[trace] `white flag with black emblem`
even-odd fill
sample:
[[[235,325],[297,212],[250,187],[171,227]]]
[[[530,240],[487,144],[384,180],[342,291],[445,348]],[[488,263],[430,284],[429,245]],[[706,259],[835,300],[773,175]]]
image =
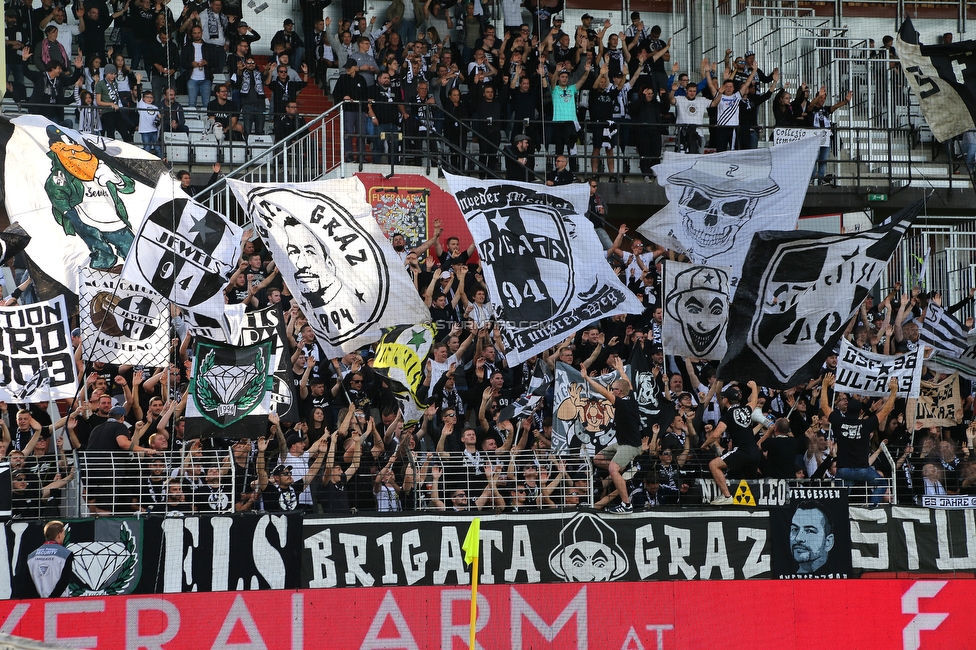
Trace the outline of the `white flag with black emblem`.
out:
[[[278,184],[256,185],[230,180],[230,185],[238,201],[250,215],[256,231],[272,254],[282,275],[316,335],[318,342],[328,356],[340,356],[379,339],[384,328],[421,323],[430,320],[430,314],[391,245],[380,229],[365,198],[365,188],[357,178],[298,184]]]
[[[887,224],[855,235],[829,235],[800,231],[785,232],[767,231],[755,235],[745,263],[743,276],[733,305],[727,337],[728,350],[717,370],[718,377],[726,382],[734,379],[749,380],[770,388],[789,388],[817,376],[823,362],[837,343],[844,329],[887,266],[893,252],[923,206],[922,200],[895,214]]]
[[[466,220],[478,251],[489,292],[501,309],[501,330],[509,363],[519,363],[573,334],[589,323],[615,314],[641,314],[644,306],[613,272],[592,226],[585,216],[589,201],[588,187],[581,184],[549,188],[543,186],[507,181],[489,182],[447,174],[448,183]]]
[[[122,271],[122,277],[130,282],[149,286],[163,297],[186,310],[216,319],[221,318],[225,311],[224,289],[230,276],[240,263],[242,230],[219,214],[196,202],[183,192],[178,182],[164,175],[159,181],[133,246],[133,254],[128,257]]]
[[[666,260],[664,265],[663,284],[664,314],[662,326],[662,345],[666,354],[712,360],[721,360],[726,352],[726,333],[730,309],[729,286],[730,268],[696,265]]]
[[[168,363],[170,347],[170,315],[168,302],[150,288],[129,282],[112,273],[86,268],[81,271],[80,290],[80,321],[85,347],[85,360],[104,362],[110,364],[127,365],[163,366]]]
[[[684,252],[692,263],[732,267],[729,294],[734,296],[753,234],[763,230],[791,230],[795,228],[820,146],[817,138],[804,138],[797,141],[762,149],[699,155],[665,152],[662,163],[653,168],[670,202],[637,229],[641,234],[666,247]]]

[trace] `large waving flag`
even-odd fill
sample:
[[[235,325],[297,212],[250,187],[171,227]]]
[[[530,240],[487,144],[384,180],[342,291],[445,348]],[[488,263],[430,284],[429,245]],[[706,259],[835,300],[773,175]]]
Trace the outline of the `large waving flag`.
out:
[[[383,377],[400,404],[405,426],[419,422],[426,405],[420,395],[424,374],[424,365],[429,353],[436,333],[431,326],[425,324],[410,326],[406,325],[390,328],[384,332],[376,348],[373,364],[373,370]]]
[[[662,345],[666,354],[687,357],[715,360],[722,359],[726,351],[726,332],[730,311],[729,283],[731,268],[688,264],[669,260],[664,263],[663,286],[664,317],[662,325]]]
[[[976,41],[971,40],[943,45],[921,45],[911,20],[906,18],[899,31],[895,47],[908,81],[919,100],[920,108],[934,136],[941,142],[945,142],[976,127]]]
[[[308,320],[326,354],[330,356],[340,356],[379,339],[384,328],[429,321],[430,315],[392,246],[379,228],[365,199],[365,189],[357,178],[298,184],[254,185],[233,180],[228,181],[238,201],[250,215],[256,231],[272,254],[285,282]]]
[[[612,271],[592,226],[584,216],[588,210],[589,194],[586,185],[573,185],[554,188],[508,181],[489,182],[448,174],[447,178],[476,245],[490,294],[500,306],[502,314],[502,331],[509,363],[518,363],[550,347],[596,320],[618,314],[640,314],[644,306],[621,282]]]
[[[923,200],[895,214],[886,225],[853,235],[826,235],[804,231],[784,232],[765,231],[755,236],[744,266],[744,273],[733,304],[728,333],[728,351],[717,371],[722,380],[755,380],[759,385],[776,388],[788,388],[817,375],[820,367],[841,336],[843,330],[886,267],[895,249],[921,209]]]
[[[665,152],[663,162],[653,168],[670,202],[638,228],[639,232],[655,242],[685,253],[693,263],[732,267],[730,294],[734,295],[753,235],[761,230],[790,230],[795,229],[820,145],[818,138],[803,138],[796,141],[763,149],[695,155]]]
[[[133,245],[135,253],[127,259],[122,271],[123,279],[150,287],[167,300],[191,312],[216,319],[223,318],[226,308],[223,290],[240,260],[243,230],[219,214],[196,202],[183,192],[178,182],[168,176],[161,176],[158,181],[144,221]],[[237,333],[229,332],[227,337],[233,341]]]
[[[41,299],[64,293],[73,301],[78,292],[80,268],[88,267],[99,270],[117,269],[123,264],[148,207],[157,179],[167,170],[160,160],[139,147],[62,127],[41,116],[23,115],[13,118],[0,117],[0,164],[3,170],[4,202],[10,222],[18,222],[31,238],[25,252],[32,262],[31,276]]]

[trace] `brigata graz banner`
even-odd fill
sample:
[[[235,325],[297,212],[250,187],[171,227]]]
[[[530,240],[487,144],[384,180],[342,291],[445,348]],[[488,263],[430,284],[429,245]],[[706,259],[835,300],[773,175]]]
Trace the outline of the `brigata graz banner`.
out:
[[[654,511],[623,516],[599,515],[584,511],[481,516],[480,584],[486,584],[766,578],[772,577],[767,536],[769,513],[765,511],[714,511],[697,513],[686,511]],[[365,517],[305,519],[302,565],[303,586],[314,588],[411,585],[468,585],[470,578],[461,547],[471,516],[448,516],[398,519]]]

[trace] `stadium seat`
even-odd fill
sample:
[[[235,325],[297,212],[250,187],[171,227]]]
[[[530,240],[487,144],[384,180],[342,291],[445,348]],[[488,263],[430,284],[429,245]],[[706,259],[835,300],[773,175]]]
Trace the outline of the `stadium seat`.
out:
[[[248,147],[244,142],[236,141],[229,143],[225,143],[221,145],[221,156],[223,164],[240,165],[245,164],[248,159]]]
[[[168,132],[163,134],[164,155],[171,163],[190,163],[190,140],[188,134],[177,132]]]
[[[219,143],[213,135],[207,135],[199,136],[193,135],[192,140],[193,146],[194,162],[198,164],[212,164],[218,162]]]
[[[274,137],[270,135],[252,135],[248,137],[248,145],[252,153],[252,157],[256,157],[265,150],[274,145]]]
[[[207,121],[195,116],[185,118],[185,124],[191,133],[203,133],[207,126]]]

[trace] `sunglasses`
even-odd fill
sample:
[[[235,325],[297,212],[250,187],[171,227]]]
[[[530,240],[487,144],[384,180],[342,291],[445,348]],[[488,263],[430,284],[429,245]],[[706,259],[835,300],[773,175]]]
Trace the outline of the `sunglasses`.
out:
[[[456,413],[454,412],[448,412],[444,414],[447,417],[456,417]]]

